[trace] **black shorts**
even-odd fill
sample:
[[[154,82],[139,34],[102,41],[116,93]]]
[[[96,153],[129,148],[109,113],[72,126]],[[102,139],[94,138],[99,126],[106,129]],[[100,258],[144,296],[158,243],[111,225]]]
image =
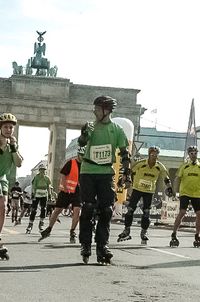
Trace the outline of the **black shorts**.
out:
[[[81,207],[81,203],[80,194],[78,193],[66,193],[62,191],[61,190],[58,194],[55,207],[60,208],[68,208],[69,205],[72,204],[72,207]]]
[[[24,201],[23,206],[25,209],[29,209],[31,206],[31,204],[25,203]]]
[[[200,198],[196,198],[185,196],[181,196],[180,199],[180,209],[187,210],[188,206],[191,200],[191,203],[195,213],[198,211],[200,211]]]

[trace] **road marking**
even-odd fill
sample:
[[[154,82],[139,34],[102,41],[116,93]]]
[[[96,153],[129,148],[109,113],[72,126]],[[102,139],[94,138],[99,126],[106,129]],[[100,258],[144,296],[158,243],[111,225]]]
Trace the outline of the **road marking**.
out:
[[[20,234],[20,232],[15,231],[4,227],[3,230],[10,234]]]
[[[191,259],[191,257],[187,256],[185,256],[178,254],[162,250],[154,248],[148,247],[147,248],[147,249],[162,253],[171,255],[181,258]]]

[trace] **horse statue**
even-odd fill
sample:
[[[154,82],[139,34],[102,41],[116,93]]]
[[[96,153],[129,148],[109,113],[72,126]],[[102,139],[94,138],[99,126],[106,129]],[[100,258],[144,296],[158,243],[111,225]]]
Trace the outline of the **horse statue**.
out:
[[[18,65],[16,61],[15,61],[13,62],[12,63],[13,71],[13,75],[23,75],[23,66],[22,65]]]
[[[54,77],[58,76],[57,75],[58,68],[55,64],[55,66],[48,69],[47,76]]]

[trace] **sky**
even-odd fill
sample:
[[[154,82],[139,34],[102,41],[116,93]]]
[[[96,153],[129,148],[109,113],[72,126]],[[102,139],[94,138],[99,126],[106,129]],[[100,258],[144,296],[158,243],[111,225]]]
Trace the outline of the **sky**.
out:
[[[46,0],[0,0],[0,35],[1,39],[0,48],[0,77],[9,78],[12,74],[12,62],[16,61],[19,65],[25,66],[29,57],[33,56],[34,46],[38,36],[36,31],[47,31],[43,38],[46,45],[46,57],[50,60],[51,66],[58,65],[58,76],[69,79],[76,84],[132,88],[141,90],[137,98],[137,102],[147,109],[141,120],[141,127],[155,127],[159,130],[170,131],[186,132],[187,128],[191,103],[194,97],[196,117],[196,126],[200,125],[200,80],[200,20],[199,16],[200,6],[200,0]],[[18,175],[30,174],[30,169],[48,152],[48,129],[41,129],[25,127],[20,127],[19,143],[21,152],[25,159],[23,167],[19,169]],[[30,146],[23,137],[30,137],[33,143],[41,147],[34,151],[34,156],[30,156]],[[67,145],[77,132],[68,132],[67,139]]]

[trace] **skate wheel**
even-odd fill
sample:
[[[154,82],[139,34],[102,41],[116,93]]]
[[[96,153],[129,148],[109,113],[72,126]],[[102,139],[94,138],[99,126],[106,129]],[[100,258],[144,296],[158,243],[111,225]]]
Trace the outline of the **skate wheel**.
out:
[[[141,244],[143,245],[147,245],[147,240],[141,240]]]
[[[83,256],[83,260],[84,264],[88,264],[89,260],[89,257],[87,256]]]
[[[9,255],[7,254],[5,254],[2,259],[5,260],[3,259],[8,260],[9,260]]]
[[[193,245],[195,248],[199,248],[199,244],[195,241],[194,240]]]
[[[0,255],[0,258],[3,260],[9,260],[9,256],[6,252],[5,254]]]

